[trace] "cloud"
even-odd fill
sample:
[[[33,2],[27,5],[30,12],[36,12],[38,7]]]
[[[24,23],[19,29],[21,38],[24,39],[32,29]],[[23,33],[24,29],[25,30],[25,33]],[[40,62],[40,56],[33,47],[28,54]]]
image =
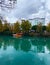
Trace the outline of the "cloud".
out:
[[[33,1],[33,0],[28,1],[30,0],[20,0],[22,1],[18,0],[17,6],[15,10],[13,11],[15,11],[14,16],[18,18],[24,17],[22,18],[27,18],[28,16],[29,15],[33,13],[37,13],[39,10],[40,5],[41,5],[39,0],[38,1],[36,0]]]
[[[27,0],[17,0],[17,4],[14,10],[13,9],[13,13],[12,11],[10,15],[9,13],[9,16],[13,15],[14,17],[19,18],[24,17],[25,18],[29,17],[27,16],[34,13],[38,13],[39,9],[41,5],[41,1],[39,0],[29,0],[31,1]]]
[[[27,18],[34,18],[34,17],[47,17],[48,19],[48,20],[50,15],[47,15],[50,14],[50,0],[17,0],[17,4],[15,5],[15,8],[8,12],[7,12],[8,10],[5,11],[3,10],[1,11],[1,14],[3,14],[6,17],[6,19],[8,19],[11,22],[15,21],[16,19],[26,18],[27,19]],[[48,14],[47,13],[48,13]]]

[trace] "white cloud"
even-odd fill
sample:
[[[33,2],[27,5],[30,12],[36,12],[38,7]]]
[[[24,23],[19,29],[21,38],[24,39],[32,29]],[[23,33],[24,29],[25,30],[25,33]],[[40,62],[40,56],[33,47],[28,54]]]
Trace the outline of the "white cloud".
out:
[[[46,8],[50,10],[50,0],[46,0]]]
[[[3,11],[0,12],[0,13],[4,15],[8,21],[12,22],[16,20],[16,19],[23,18],[27,18],[40,17],[46,17],[49,21],[50,19],[50,14],[49,16],[50,12],[50,0],[17,0],[17,2],[16,6],[13,10],[8,12],[3,10]],[[48,13],[48,14],[47,15],[47,13]]]
[[[4,15],[9,16],[13,16],[19,18],[24,17],[25,18],[26,16],[26,19],[28,15],[33,13],[37,13],[39,10],[39,8],[41,4],[40,5],[41,1],[39,0],[29,0],[31,1],[27,0],[17,0],[17,3],[16,7],[13,11],[13,12],[8,13],[4,12]]]

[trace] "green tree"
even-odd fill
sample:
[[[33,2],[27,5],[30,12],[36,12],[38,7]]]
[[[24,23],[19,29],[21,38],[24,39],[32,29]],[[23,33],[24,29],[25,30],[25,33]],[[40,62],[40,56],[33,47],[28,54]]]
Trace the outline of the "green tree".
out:
[[[12,33],[12,25],[9,23],[7,24],[9,32]]]
[[[45,30],[46,32],[46,26],[42,26],[43,33]]]
[[[48,23],[48,25],[46,27],[47,32],[50,32],[50,23]]]
[[[20,31],[20,23],[17,21],[18,22],[14,23],[13,30],[14,33],[19,33]]]
[[[10,23],[6,23],[8,22],[6,20],[5,23],[3,25],[3,33],[7,35],[11,35],[12,33]]]
[[[37,26],[37,32],[42,33],[42,23],[39,23]]]
[[[31,28],[31,23],[27,20],[23,20],[21,24],[22,31],[25,32],[29,32],[29,31]]]
[[[0,32],[3,32],[3,25],[1,19],[0,22]]]
[[[37,25],[34,25],[34,27],[33,25],[31,29],[35,31],[36,33]]]
[[[8,31],[10,29],[8,27],[8,23],[4,23],[3,28],[4,31]]]

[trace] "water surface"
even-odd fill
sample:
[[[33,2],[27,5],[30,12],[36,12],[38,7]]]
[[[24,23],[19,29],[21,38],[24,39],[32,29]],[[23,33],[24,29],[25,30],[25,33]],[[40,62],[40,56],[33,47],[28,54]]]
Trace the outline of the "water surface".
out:
[[[50,38],[45,37],[47,38],[43,37],[38,37],[40,38],[36,37],[28,37],[18,38],[14,38],[10,36],[0,36],[0,65],[50,65]]]

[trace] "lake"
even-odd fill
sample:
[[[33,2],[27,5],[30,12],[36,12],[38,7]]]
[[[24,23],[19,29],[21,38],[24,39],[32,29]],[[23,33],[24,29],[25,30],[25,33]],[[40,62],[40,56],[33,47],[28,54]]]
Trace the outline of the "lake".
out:
[[[49,38],[45,37],[47,38],[43,37],[28,37],[16,38],[9,36],[0,36],[0,65],[50,65],[50,38],[48,37]]]

